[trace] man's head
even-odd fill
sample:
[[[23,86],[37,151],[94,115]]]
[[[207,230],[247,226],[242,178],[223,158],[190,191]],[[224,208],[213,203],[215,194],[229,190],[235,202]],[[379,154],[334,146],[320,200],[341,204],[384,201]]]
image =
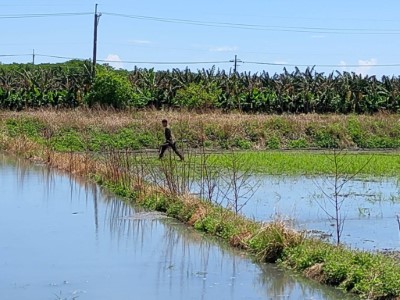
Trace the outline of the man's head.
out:
[[[163,119],[162,121],[162,125],[163,127],[167,127],[168,126],[168,122],[167,119]]]

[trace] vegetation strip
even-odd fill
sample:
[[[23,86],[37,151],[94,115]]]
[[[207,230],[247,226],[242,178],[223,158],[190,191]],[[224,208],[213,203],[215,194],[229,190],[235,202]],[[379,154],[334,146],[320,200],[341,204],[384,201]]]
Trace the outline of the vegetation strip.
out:
[[[379,81],[375,76],[364,76],[349,72],[325,74],[316,72],[313,68],[307,68],[303,73],[298,69],[291,73],[286,70],[281,74],[269,74],[265,72],[258,74],[227,72],[214,68],[195,71],[174,69],[170,71],[154,71],[154,69],[115,70],[109,66],[98,66],[95,79],[91,77],[91,61],[72,60],[64,63],[35,65],[25,64],[0,65],[0,108],[21,110],[27,108],[50,107],[84,107],[96,105],[118,108],[131,107],[135,108],[154,107],[158,109],[182,107],[197,110],[222,109],[226,111],[239,110],[244,112],[285,113],[375,113],[381,111],[395,113],[399,112],[400,82],[398,77],[383,76]]]
[[[186,111],[133,111],[91,110],[82,109],[69,111],[57,110],[41,110],[18,112],[0,111],[0,125],[13,134],[24,134],[42,143],[49,142],[58,150],[89,151],[98,151],[105,147],[124,149],[158,148],[162,133],[160,120],[166,118],[170,121],[176,138],[183,147],[195,148],[203,146],[210,149],[271,150],[290,149],[294,150],[343,148],[356,150],[363,149],[400,149],[400,120],[398,114],[352,115],[319,115],[315,114],[301,115],[248,115],[250,114],[212,112],[204,114],[197,114]]]
[[[163,211],[199,230],[221,237],[233,246],[244,249],[261,261],[276,262],[300,272],[313,279],[326,284],[339,287],[369,299],[400,299],[400,266],[399,262],[379,254],[351,250],[340,246],[339,247],[306,237],[302,234],[289,229],[282,222],[276,222],[267,224],[247,219],[233,211],[184,193],[179,193],[180,174],[170,172],[177,166],[173,161],[152,165],[156,172],[164,172],[177,177],[166,182],[172,186],[148,184],[141,175],[145,167],[142,160],[134,160],[129,152],[110,150],[105,158],[94,151],[84,151],[80,153],[54,151],[55,145],[46,140],[46,136],[30,131],[30,125],[22,131],[12,130],[15,126],[6,120],[0,132],[0,148],[5,151],[43,162],[75,175],[91,178],[124,198],[129,202],[134,202],[153,210]],[[59,134],[58,130],[63,130],[62,126],[54,123],[50,137]],[[39,127],[47,123],[39,122]],[[41,129],[46,133],[46,125]]]

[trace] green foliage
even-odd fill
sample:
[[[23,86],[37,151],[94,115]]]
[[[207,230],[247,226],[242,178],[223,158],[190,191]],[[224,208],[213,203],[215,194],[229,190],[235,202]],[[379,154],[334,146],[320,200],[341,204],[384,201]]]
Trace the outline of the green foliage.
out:
[[[107,132],[100,130],[96,128],[92,128],[86,132],[80,133],[80,139],[84,141],[88,150],[95,151],[101,151],[106,149],[113,148],[120,150],[129,149],[133,150],[137,150],[146,147],[157,147],[158,143],[157,137],[153,134],[149,132],[145,131],[132,127],[127,127],[115,132]]]
[[[106,70],[101,70],[97,73],[92,86],[90,92],[87,96],[87,102],[90,107],[96,104],[102,106],[110,106],[116,108],[124,108],[129,106],[130,102],[133,97],[133,92],[131,84],[127,77],[113,71],[105,69]]]
[[[301,138],[294,140],[290,140],[288,144],[288,147],[294,149],[306,149],[310,146],[307,140],[303,138]]]
[[[331,126],[332,127],[324,128],[320,128],[314,132],[315,145],[321,148],[338,148],[339,144],[340,137],[339,136],[340,132],[337,127]]]
[[[51,140],[51,144],[54,150],[59,151],[66,151],[64,152],[73,151],[84,151],[86,146],[81,136],[77,130],[73,128],[65,128],[56,134]]]
[[[250,141],[240,138],[235,138],[233,144],[234,147],[245,150],[251,149],[252,145]]]
[[[166,212],[168,207],[168,199],[163,195],[157,194],[153,194],[155,195],[150,196],[145,199],[143,203],[144,207],[148,208],[148,209],[162,212]]]
[[[194,225],[195,229],[215,235],[229,241],[237,234],[240,232],[240,228],[244,226],[241,219],[234,216],[231,212],[227,211],[220,207],[213,207],[210,211],[204,218],[198,220]],[[247,224],[249,229],[251,224]]]
[[[266,147],[269,149],[280,149],[280,146],[281,142],[279,137],[277,136],[273,136],[269,138],[266,142]]]
[[[174,102],[177,106],[182,107],[186,107],[192,109],[210,109],[218,107],[218,101],[221,91],[214,82],[207,85],[201,82],[200,84],[192,83],[178,90],[177,90]]]
[[[0,108],[5,108],[19,110],[30,107],[75,107],[81,104],[82,98],[90,86],[90,63],[87,61],[71,61],[61,64],[44,64],[40,65],[24,64],[0,65]]]
[[[263,227],[249,240],[248,244],[253,253],[257,256],[260,260],[268,262],[275,262],[282,257],[283,253],[286,248],[291,248],[298,244],[302,239],[301,235],[293,231],[287,229],[284,224],[277,222],[269,223]]]
[[[20,135],[24,135],[36,141],[39,141],[41,137],[42,132],[45,127],[45,125],[34,119],[7,119],[5,123],[6,128],[10,136],[15,137]]]
[[[106,186],[108,190],[119,196],[123,197],[126,200],[131,200],[129,201],[135,200],[137,196],[137,192],[135,191],[130,190],[124,183],[125,182],[117,182],[112,183],[106,180],[105,180],[99,176],[98,175],[96,179],[95,177],[97,183]]]
[[[244,163],[243,165],[244,169],[252,167],[254,171],[267,174],[332,174],[333,170],[331,164],[332,154],[320,152],[301,152],[263,151],[258,152],[246,152],[241,154]],[[345,174],[352,174],[363,167],[359,175],[392,175],[397,176],[399,172],[400,158],[397,153],[389,154],[371,154],[367,153],[364,154],[348,152],[343,158],[343,170],[340,170]],[[214,166],[229,167],[229,162],[225,155],[211,154],[208,159]],[[369,159],[373,155],[373,160]]]
[[[363,130],[359,121],[356,117],[351,117],[353,118],[350,118],[347,125],[347,129],[353,141],[358,147],[363,148],[365,147],[365,133]]]
[[[287,120],[281,117],[277,117],[273,118],[267,122],[266,121],[265,128],[269,131],[278,132],[282,134],[283,135],[287,135],[293,131],[292,124]]]
[[[379,80],[372,76],[362,76],[356,73],[336,72],[325,75],[310,68],[301,71],[297,68],[291,73],[284,69],[281,74],[271,74],[264,72],[258,74],[240,73],[231,74],[215,68],[199,70],[195,72],[188,70],[154,71],[154,69],[115,70],[108,66],[98,66],[98,77],[92,82],[90,61],[74,61],[58,64],[44,64],[40,65],[24,64],[0,65],[0,107],[19,110],[29,107],[53,106],[74,107],[85,104],[81,101],[85,98],[90,105],[96,104],[110,106],[117,108],[132,107],[183,107],[199,110],[218,108],[225,110],[238,110],[246,112],[287,113],[349,113],[360,114],[384,111],[396,113],[400,110],[400,78],[384,76]]]

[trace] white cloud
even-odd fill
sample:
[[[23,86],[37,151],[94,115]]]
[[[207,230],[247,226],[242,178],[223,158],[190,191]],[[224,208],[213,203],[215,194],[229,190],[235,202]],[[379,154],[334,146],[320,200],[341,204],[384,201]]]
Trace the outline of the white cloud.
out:
[[[373,58],[372,58],[368,60],[358,60],[358,65],[360,66],[354,71],[358,74],[366,75],[367,73],[371,68],[371,66],[373,66],[377,64],[377,59]]]
[[[376,58],[372,58],[368,60],[361,60],[363,59],[358,60],[356,68],[354,65],[349,64],[343,60],[339,62],[340,69],[344,71],[355,72],[356,74],[367,75],[369,70],[371,70],[372,66],[377,65],[378,62]]]
[[[130,40],[129,42],[130,44],[139,45],[151,44],[151,41],[146,40],[142,40],[134,39],[135,40]]]
[[[231,52],[239,50],[237,46],[215,46],[217,47],[213,47],[209,48],[209,51],[214,52]]]
[[[113,67],[117,69],[123,68],[124,66],[119,56],[115,54],[109,54],[106,58],[106,63]]]

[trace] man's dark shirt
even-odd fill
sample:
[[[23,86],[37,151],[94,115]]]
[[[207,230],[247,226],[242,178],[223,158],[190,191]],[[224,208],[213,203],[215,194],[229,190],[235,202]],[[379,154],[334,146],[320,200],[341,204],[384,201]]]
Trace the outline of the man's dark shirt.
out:
[[[165,130],[165,136],[166,142],[170,143],[174,143],[174,139],[170,128],[168,127],[166,127]]]

